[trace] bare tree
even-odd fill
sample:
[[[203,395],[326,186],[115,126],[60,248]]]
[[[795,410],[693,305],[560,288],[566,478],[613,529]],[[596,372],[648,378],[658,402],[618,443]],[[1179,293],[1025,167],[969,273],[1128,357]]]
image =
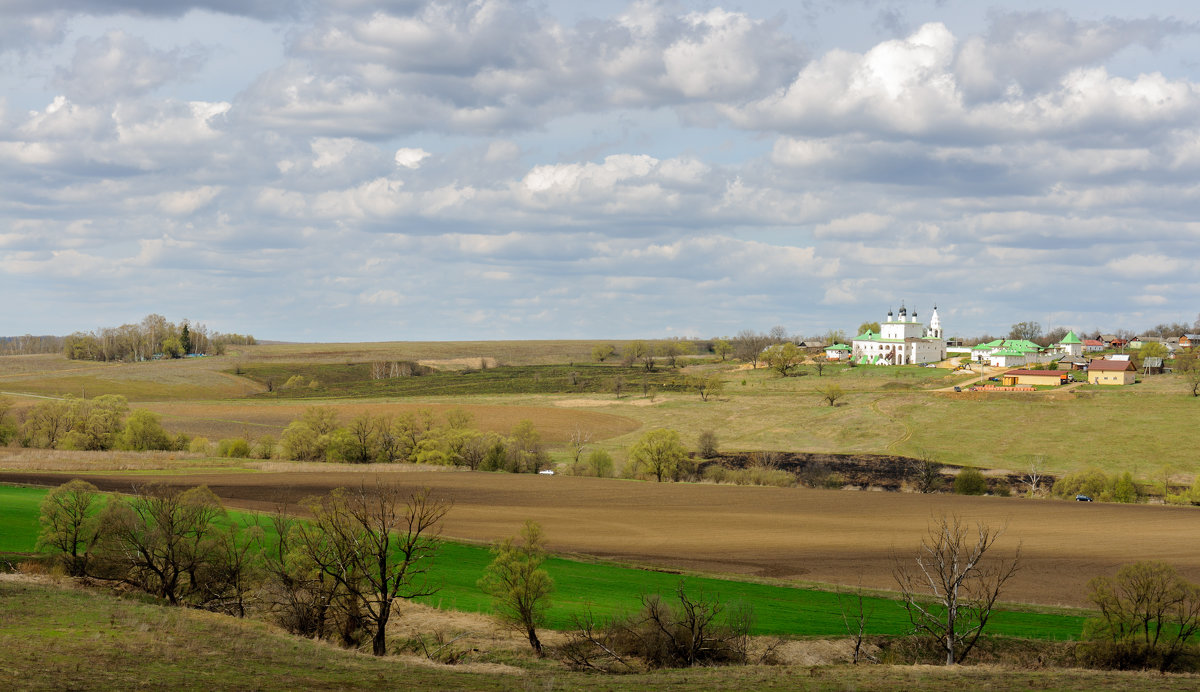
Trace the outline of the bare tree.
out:
[[[984,523],[977,523],[973,533],[961,518],[943,516],[932,523],[915,559],[915,567],[897,560],[893,575],[901,591],[903,604],[916,631],[932,638],[944,653],[946,665],[952,665],[965,659],[986,627],[1004,585],[1017,572],[1020,555],[1019,547],[1011,558],[989,556],[988,552],[1004,532],[1004,528],[995,529]]]
[[[1190,645],[1190,641],[1200,635],[1200,587],[1183,579],[1172,566],[1161,562],[1143,561],[1123,566],[1114,579],[1104,576],[1091,579],[1089,599],[1100,610],[1100,617],[1092,628],[1094,637],[1110,642],[1125,660],[1141,659],[1143,665],[1156,665],[1162,673],[1169,669]]]
[[[920,459],[915,460],[913,475],[916,487],[920,493],[931,493],[937,490],[942,482],[942,465],[924,454]]]
[[[817,353],[811,360],[814,367],[819,377],[823,375],[823,370],[829,363],[828,357],[823,353]]]
[[[576,427],[571,436],[569,442],[572,453],[574,463],[578,464],[582,456],[582,453],[591,440],[592,436],[592,431],[584,431],[581,427]]]
[[[305,504],[314,517],[310,523],[295,525],[299,551],[324,575],[345,590],[354,605],[361,607],[364,624],[371,630],[373,655],[380,656],[386,654],[386,629],[396,598],[409,599],[434,593],[439,589],[426,579],[429,564],[436,550],[436,530],[450,507],[449,503],[432,498],[428,489],[415,492],[406,499],[398,488],[377,483],[375,487],[350,490],[341,487],[322,497],[309,499]]]
[[[1036,496],[1039,490],[1039,486],[1044,474],[1043,470],[1045,459],[1041,456],[1033,456],[1030,460],[1028,470],[1022,477],[1022,483],[1028,487],[1028,495],[1032,497]]]
[[[755,369],[761,357],[762,351],[770,342],[767,335],[748,330],[741,330],[733,340],[735,354],[741,361],[752,362]]]
[[[875,661],[874,657],[863,652],[863,644],[866,634],[867,624],[874,613],[874,608],[867,606],[865,596],[861,588],[857,588],[852,594],[846,594],[840,591],[836,593],[844,625],[847,633],[852,639],[854,643],[854,649],[852,661],[856,665],[864,655],[870,660]]]

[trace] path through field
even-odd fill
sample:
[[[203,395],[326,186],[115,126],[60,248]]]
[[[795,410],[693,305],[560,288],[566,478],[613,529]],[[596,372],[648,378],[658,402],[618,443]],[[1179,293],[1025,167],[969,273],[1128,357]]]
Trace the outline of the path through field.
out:
[[[1114,573],[1120,564],[1141,559],[1164,560],[1176,566],[1189,578],[1200,582],[1200,554],[1194,537],[1200,534],[1200,511],[1189,508],[939,495],[657,483],[556,476],[413,472],[317,472],[155,475],[152,480],[184,485],[206,484],[233,506],[268,511],[281,499],[295,500],[339,486],[381,481],[415,489],[426,485],[455,503],[443,532],[449,537],[485,541],[516,533],[524,520],[533,518],[544,526],[552,549],[669,568],[890,588],[894,554],[911,559],[931,517],[947,513],[1009,527],[998,548],[1009,552],[1021,543],[1022,566],[1005,599],[1051,605],[1086,606],[1086,582],[1094,576]],[[63,475],[4,472],[0,481],[56,485],[66,480]],[[131,482],[148,478],[113,475],[87,477],[104,489],[127,490]]]

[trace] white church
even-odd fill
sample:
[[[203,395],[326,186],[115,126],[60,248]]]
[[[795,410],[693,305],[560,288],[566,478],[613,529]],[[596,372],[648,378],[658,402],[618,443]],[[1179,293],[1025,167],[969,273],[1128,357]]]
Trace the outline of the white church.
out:
[[[896,316],[889,308],[885,321],[881,322],[879,333],[868,331],[855,337],[852,342],[851,357],[855,363],[866,365],[903,365],[941,362],[947,355],[947,347],[936,306],[934,306],[929,326],[925,326],[919,322],[916,309],[909,315],[903,304]]]

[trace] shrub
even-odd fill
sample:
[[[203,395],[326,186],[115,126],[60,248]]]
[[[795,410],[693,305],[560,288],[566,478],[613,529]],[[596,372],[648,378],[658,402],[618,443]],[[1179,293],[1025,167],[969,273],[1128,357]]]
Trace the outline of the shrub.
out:
[[[718,439],[715,433],[709,429],[701,432],[698,438],[698,452],[701,457],[706,458],[712,458],[718,453]]]
[[[1115,479],[1109,477],[1104,471],[1092,468],[1065,475],[1054,483],[1052,494],[1057,497],[1070,498],[1080,494],[1086,495],[1095,499],[1110,499],[1114,496],[1112,491],[1115,485]]]
[[[189,442],[188,451],[193,453],[208,454],[210,450],[210,443],[205,437],[195,437]]]
[[[225,458],[249,458],[251,450],[249,443],[243,438],[240,437],[236,438],[221,440],[218,444],[218,456]]]
[[[649,669],[747,663],[753,614],[750,608],[721,602],[717,595],[687,593],[685,584],[682,580],[676,589],[674,598],[668,600],[657,594],[642,596],[642,610],[637,615],[598,621],[590,614],[576,618],[576,629],[558,651],[573,668],[611,671],[635,669],[628,661],[634,657]]]
[[[605,478],[613,475],[614,466],[612,457],[607,451],[598,448],[592,450],[586,458],[585,463],[588,475]]]
[[[262,435],[256,442],[252,451],[253,458],[265,460],[270,459],[274,456],[277,442],[274,437],[270,435]]]
[[[988,486],[986,477],[977,469],[973,467],[964,467],[956,476],[953,485],[955,494],[972,495],[982,495],[987,493]]]

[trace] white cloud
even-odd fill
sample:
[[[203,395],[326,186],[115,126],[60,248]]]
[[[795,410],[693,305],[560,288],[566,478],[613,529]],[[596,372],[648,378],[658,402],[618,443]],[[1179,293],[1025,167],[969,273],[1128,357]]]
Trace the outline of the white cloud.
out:
[[[423,160],[429,157],[431,153],[419,148],[400,148],[395,152],[394,159],[396,165],[411,169],[415,169],[419,168]]]

